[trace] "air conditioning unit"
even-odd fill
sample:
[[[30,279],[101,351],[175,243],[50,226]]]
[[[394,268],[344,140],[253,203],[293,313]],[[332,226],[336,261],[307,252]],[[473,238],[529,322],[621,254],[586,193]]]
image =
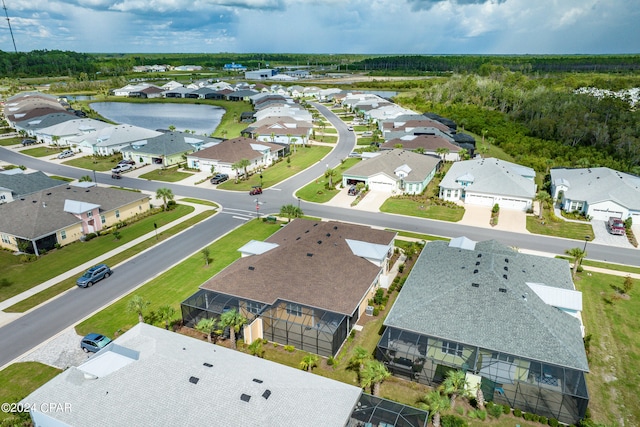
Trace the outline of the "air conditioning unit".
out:
[[[373,316],[374,307],[372,306],[367,306],[365,310],[365,314],[368,316]]]

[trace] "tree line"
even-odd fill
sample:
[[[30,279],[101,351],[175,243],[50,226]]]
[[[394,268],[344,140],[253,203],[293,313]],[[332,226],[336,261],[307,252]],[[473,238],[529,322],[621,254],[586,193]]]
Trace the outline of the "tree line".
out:
[[[30,52],[23,52],[13,53],[0,51],[0,77],[10,77],[15,78],[49,76],[76,76],[81,73],[85,73],[89,75],[94,75],[98,70],[96,66],[96,58],[94,55],[69,51],[51,50],[35,50]]]

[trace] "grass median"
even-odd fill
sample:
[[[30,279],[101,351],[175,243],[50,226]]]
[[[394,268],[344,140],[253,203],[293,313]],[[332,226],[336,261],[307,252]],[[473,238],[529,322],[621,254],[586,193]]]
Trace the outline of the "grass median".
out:
[[[328,178],[321,176],[314,181],[308,184],[297,192],[296,196],[303,200],[318,203],[325,203],[332,199],[340,190],[339,188],[335,188],[331,190],[326,189],[325,186],[328,182]],[[334,185],[338,187],[342,181],[342,176],[345,171],[362,160],[358,158],[348,158],[335,168],[336,173],[332,180]]]

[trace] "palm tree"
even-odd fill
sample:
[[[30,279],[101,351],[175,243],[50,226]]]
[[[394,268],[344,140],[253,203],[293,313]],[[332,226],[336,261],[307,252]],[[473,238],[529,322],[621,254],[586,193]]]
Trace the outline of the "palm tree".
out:
[[[237,184],[239,180],[239,172],[242,168],[239,161],[234,163],[233,163],[231,167],[236,173],[235,182]]]
[[[574,263],[572,271],[572,277],[575,277],[577,270],[583,259],[587,256],[587,252],[579,247],[575,247],[575,248],[568,249],[564,252],[568,255],[569,255],[574,258]]]
[[[357,369],[358,373],[362,370],[364,363],[372,357],[370,352],[364,348],[360,346],[355,346],[352,357],[349,359],[348,364],[351,369]]]
[[[302,210],[298,207],[292,204],[287,204],[289,205],[283,205],[280,210],[280,215],[288,218],[288,222],[290,222],[291,218],[298,218],[302,216],[303,214]]]
[[[140,323],[144,322],[143,312],[150,304],[150,302],[139,295],[135,295],[127,304],[127,310],[130,312],[134,312],[138,314],[138,319]]]
[[[171,125],[168,127],[169,131],[174,132],[176,129],[175,125]]]
[[[436,150],[436,154],[442,159],[440,160],[444,160],[445,156],[449,153],[449,149],[448,149],[444,147],[438,147]]]
[[[198,331],[206,334],[208,342],[211,343],[212,341],[212,335],[216,327],[217,323],[214,318],[203,318],[196,324],[195,329]]]
[[[463,148],[458,151],[459,158],[463,160],[467,160],[469,156],[468,150]]]
[[[440,427],[440,412],[444,411],[450,407],[450,403],[449,399],[445,396],[441,395],[439,391],[434,390],[425,395],[421,400],[421,406],[430,411],[430,415],[432,418],[432,423],[434,427]]]
[[[445,394],[450,396],[450,405],[452,409],[454,409],[456,400],[458,396],[465,395],[467,394],[467,389],[466,373],[461,370],[451,370],[446,373],[445,379],[441,386],[442,389]]]
[[[255,340],[248,346],[249,353],[253,355],[262,358],[264,354],[264,351],[262,347],[263,343],[262,339],[259,338]]]
[[[552,200],[551,196],[550,195],[547,191],[541,190],[542,191],[538,191],[535,197],[535,200],[539,202],[539,219],[543,219],[543,215],[544,205],[547,204],[548,205]]]
[[[337,174],[336,170],[332,168],[328,168],[325,172],[325,177],[329,179],[329,189],[333,189],[334,188],[333,183],[333,177]]]
[[[160,319],[165,322],[165,329],[169,331],[169,325],[176,311],[175,308],[169,305],[165,305],[160,307],[158,311],[159,313]]]
[[[79,182],[92,182],[92,178],[88,175],[83,175],[79,180]]]
[[[391,375],[391,374],[382,362],[375,360],[367,360],[364,365],[364,368],[361,374],[361,386],[364,388],[371,387],[373,396],[378,396],[381,383]]]
[[[174,199],[174,195],[171,189],[163,187],[156,190],[156,199],[162,199],[163,201],[163,210],[166,211],[167,209],[167,202],[168,200],[172,200]]]
[[[220,318],[220,326],[224,328],[229,327],[230,333],[230,337],[232,348],[236,349],[236,334],[240,329],[243,325],[247,323],[247,319],[239,313],[236,309],[232,309],[222,314]]]
[[[291,139],[291,143],[293,144],[294,148],[294,152],[297,152],[297,142],[298,138],[294,137],[292,138]]]
[[[301,369],[310,372],[313,368],[317,366],[317,363],[319,359],[317,355],[309,353],[309,354],[305,356],[302,360],[299,365]]]
[[[205,261],[205,265],[208,266],[211,260],[210,255],[210,249],[207,247],[206,247],[202,249],[201,252]]]
[[[57,146],[60,139],[60,136],[58,135],[53,135],[52,137],[52,141],[53,145]]]
[[[250,160],[244,158],[238,161],[238,166],[243,169],[244,173],[244,178],[245,180],[248,179],[248,174],[247,167],[251,164]]]
[[[425,154],[425,151],[424,147],[418,147],[412,151],[418,154]]]

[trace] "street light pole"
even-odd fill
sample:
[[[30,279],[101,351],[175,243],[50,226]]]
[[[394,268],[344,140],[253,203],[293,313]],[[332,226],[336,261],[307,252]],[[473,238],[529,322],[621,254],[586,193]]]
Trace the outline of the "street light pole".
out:
[[[586,254],[586,250],[587,244],[591,237],[588,235],[586,235],[585,238],[585,242],[583,250]]]

